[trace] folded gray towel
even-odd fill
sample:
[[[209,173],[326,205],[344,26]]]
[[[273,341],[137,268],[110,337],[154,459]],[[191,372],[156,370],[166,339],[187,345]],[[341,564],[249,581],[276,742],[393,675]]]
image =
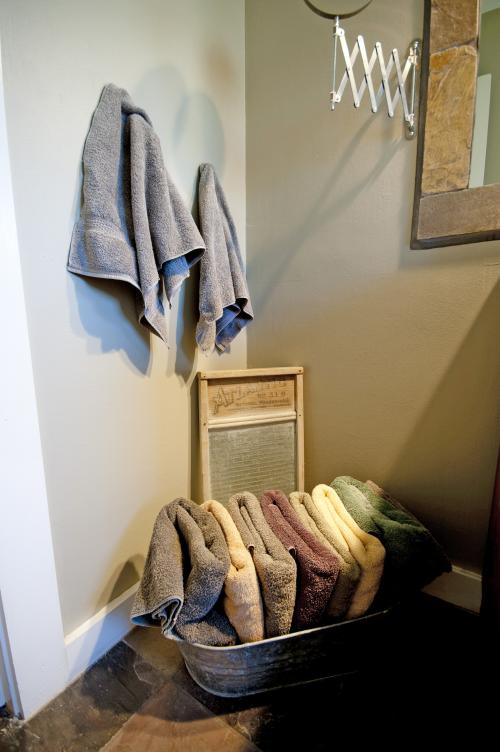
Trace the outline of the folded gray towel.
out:
[[[132,606],[131,619],[134,624],[144,626],[160,626],[163,633],[169,633],[174,627],[184,600],[184,594],[181,546],[177,532],[167,513],[167,505],[160,510],[155,522],[143,574]]]
[[[296,597],[297,566],[294,560],[273,532],[266,521],[258,500],[253,494],[247,492],[234,495],[228,502],[228,510],[234,521],[244,543],[252,555],[261,587],[264,609],[266,637],[273,637],[289,633],[291,628]]]
[[[236,229],[223,191],[212,165],[203,163],[200,168],[199,193],[199,213],[201,230],[206,246],[206,251],[201,260],[199,304],[200,317],[196,332],[196,339],[202,350],[209,351],[215,347],[223,352],[236,336],[253,318],[253,313],[243,267]]]
[[[225,579],[230,567],[229,553],[223,533],[215,518],[192,501],[180,498],[173,501],[162,509],[158,532],[151,544],[148,561],[132,611],[132,621],[137,624],[154,623],[155,614],[158,610],[158,596],[164,597],[160,605],[162,614],[168,608],[172,598],[176,597],[182,602],[176,619],[162,619],[162,630],[165,636],[176,636],[188,641],[205,645],[224,646],[236,644],[237,634],[224,613],[220,602]],[[164,524],[164,516],[168,517],[172,527]],[[160,537],[163,531],[165,538]]]
[[[199,259],[205,247],[196,225],[165,168],[159,140],[146,113],[134,105],[126,91],[111,84],[105,87],[93,116],[83,153],[83,206],[73,232],[67,267],[73,273],[128,282],[138,291],[137,302],[139,320],[166,342],[167,330],[162,299],[162,274],[168,302],[189,274],[189,267]]]

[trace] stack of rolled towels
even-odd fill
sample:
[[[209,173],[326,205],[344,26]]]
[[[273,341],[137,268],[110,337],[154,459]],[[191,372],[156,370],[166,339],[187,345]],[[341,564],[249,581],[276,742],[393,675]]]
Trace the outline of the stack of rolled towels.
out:
[[[361,482],[351,477],[341,475],[329,485],[318,484],[311,493],[295,492],[288,497],[279,490],[266,491],[259,499],[247,492],[234,495],[225,506],[214,499],[199,505],[187,499],[176,499],[162,508],[155,522],[143,575],[134,601],[131,617],[134,624],[145,626],[159,626],[166,637],[211,646],[225,646],[247,643],[359,617],[389,607],[451,569],[450,561],[441,547],[424,525],[372,481]]]

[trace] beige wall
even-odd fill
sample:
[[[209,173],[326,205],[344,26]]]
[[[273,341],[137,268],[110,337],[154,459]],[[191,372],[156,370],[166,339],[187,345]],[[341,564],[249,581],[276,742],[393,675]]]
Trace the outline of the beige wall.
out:
[[[490,73],[492,77],[491,82],[491,96],[489,118],[488,137],[484,184],[500,182],[500,139],[498,135],[500,131],[500,57],[499,53],[500,45],[500,8],[483,13],[481,20],[480,54],[479,59],[479,75]]]
[[[0,0],[0,16],[8,124],[17,218],[58,578],[65,629],[69,632],[135,581],[141,570],[154,517],[161,505],[177,495],[190,494],[198,469],[190,462],[196,442],[193,378],[198,367],[245,367],[246,339],[241,335],[229,356],[198,359],[194,347],[194,284],[189,281],[169,316],[171,350],[137,325],[130,291],[115,284],[72,277],[65,269],[70,237],[79,201],[81,153],[89,122],[103,85],[111,81],[129,90],[134,101],[148,111],[161,139],[167,166],[190,206],[193,200],[197,169],[201,161],[212,161],[219,171],[243,241],[245,220],[245,155],[244,0],[105,0]]]
[[[329,110],[331,29],[329,23],[312,14],[301,0],[250,0],[246,5],[247,37],[247,203],[249,277],[257,319],[249,331],[249,366],[298,364],[306,366],[305,389],[307,487],[345,472],[363,479],[371,477],[401,497],[441,538],[456,561],[472,568],[480,568],[499,434],[500,350],[498,333],[500,317],[500,242],[425,251],[408,250],[417,143],[405,141],[400,109],[392,122],[383,112],[371,115],[365,101],[360,112],[344,101],[333,114]],[[357,18],[344,22],[349,39],[362,32],[370,46],[380,38],[386,51],[396,45],[401,49],[422,32],[422,2],[379,0]]]

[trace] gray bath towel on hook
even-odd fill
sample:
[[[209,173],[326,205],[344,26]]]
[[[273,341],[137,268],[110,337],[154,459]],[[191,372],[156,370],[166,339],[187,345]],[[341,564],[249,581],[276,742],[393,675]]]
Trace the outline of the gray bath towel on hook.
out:
[[[246,281],[236,229],[225,196],[212,164],[202,164],[200,168],[199,193],[199,214],[201,231],[206,245],[206,251],[201,260],[200,279],[199,310],[200,316],[196,332],[196,340],[203,351],[210,351],[215,347],[220,351],[224,351],[236,336],[254,318]]]
[[[204,243],[194,221],[165,168],[159,140],[146,113],[134,105],[126,91],[110,84],[104,88],[93,116],[83,153],[83,204],[73,234],[67,267],[73,273],[128,282],[136,289],[139,321],[167,342],[167,331],[162,298],[162,279],[169,303],[185,278],[189,276],[189,268],[203,255]]]

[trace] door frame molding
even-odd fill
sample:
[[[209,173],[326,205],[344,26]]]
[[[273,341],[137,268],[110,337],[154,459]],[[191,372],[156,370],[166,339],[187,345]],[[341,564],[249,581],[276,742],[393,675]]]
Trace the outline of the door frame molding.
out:
[[[67,685],[68,669],[56,574],[34,381],[11,177],[0,47],[0,243],[3,269],[0,278],[0,320],[4,322],[1,340],[3,355],[0,376],[0,646],[11,708],[16,715],[29,718]]]

